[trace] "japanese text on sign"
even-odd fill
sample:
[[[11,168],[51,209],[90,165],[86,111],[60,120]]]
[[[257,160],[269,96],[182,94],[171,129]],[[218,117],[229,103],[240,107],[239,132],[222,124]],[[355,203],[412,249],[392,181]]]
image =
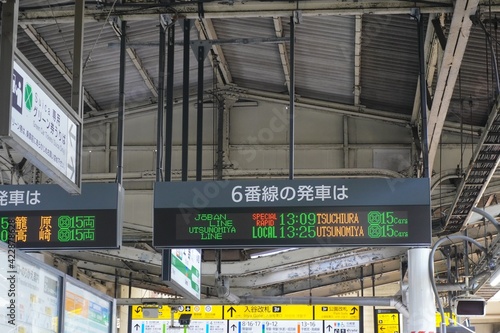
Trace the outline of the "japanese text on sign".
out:
[[[36,225],[38,229],[36,234],[37,240],[50,242],[56,240],[51,237],[57,237],[57,241],[62,243],[78,241],[91,241],[95,240],[95,216],[74,216],[62,215],[58,217],[48,216],[39,216],[39,221]],[[15,229],[15,242],[29,242],[29,225],[34,226],[34,223],[29,223],[30,219],[34,219],[34,217],[20,216],[16,216],[10,220],[8,217],[0,217],[0,241],[6,242],[8,238],[8,231],[10,222],[14,223]],[[57,225],[52,221],[57,219]],[[30,234],[35,235],[35,233]]]
[[[0,206],[15,205],[13,206],[24,205],[36,205],[40,203],[40,198],[41,193],[37,190],[33,191],[15,190],[5,191],[0,190]]]
[[[299,202],[304,201],[323,201],[331,199],[336,200],[344,200],[348,198],[347,192],[348,188],[344,185],[338,186],[320,185],[314,186],[310,185],[286,186],[282,187],[274,186],[243,186],[239,185],[232,188],[232,201],[236,203],[243,202],[272,202],[295,201]]]

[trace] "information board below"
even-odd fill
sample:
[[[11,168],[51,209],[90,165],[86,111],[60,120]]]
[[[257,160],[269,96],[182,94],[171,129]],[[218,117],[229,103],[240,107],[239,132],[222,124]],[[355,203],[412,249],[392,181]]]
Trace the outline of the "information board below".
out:
[[[43,250],[48,249],[109,249],[118,248],[121,244],[121,232],[123,201],[124,194],[120,184],[103,184],[94,183],[83,185],[81,195],[71,195],[57,185],[35,185],[3,186],[0,190],[0,241],[12,244],[21,249]]]
[[[343,207],[311,207],[303,208],[287,207],[265,208],[258,209],[249,208],[205,209],[194,212],[187,212],[176,209],[155,209],[155,218],[154,241],[155,246],[176,248],[181,247],[217,248],[226,247],[274,247],[317,246],[326,245],[331,246],[408,245],[429,245],[430,237],[428,226],[421,223],[428,218],[425,206],[405,206],[396,208],[387,206]],[[158,221],[171,221],[168,223],[162,223]]]
[[[131,332],[156,332],[160,333],[177,332],[181,329],[186,333],[284,333],[288,332],[307,333],[361,333],[361,313],[362,309],[358,306],[344,305],[299,305],[283,304],[265,305],[250,304],[246,305],[188,305],[176,306],[172,323],[171,318],[171,308],[167,306],[139,305],[131,306],[132,318]],[[191,315],[190,325],[181,325],[179,321],[180,315]]]
[[[14,214],[0,213],[0,240],[7,243],[9,240],[9,225],[15,226],[10,230],[15,230],[13,236],[17,248],[23,249],[72,248],[114,248],[118,246],[115,241],[110,235],[117,235],[118,222],[116,218],[116,210],[88,210],[74,211],[61,210],[48,212],[44,211],[31,211],[27,213]]]
[[[431,244],[430,215],[430,192],[428,180],[422,179],[389,180],[377,179],[316,179],[312,180],[297,180],[204,182],[156,183],[154,197],[154,229],[153,242],[155,247],[168,248],[288,247],[347,246],[427,246]]]

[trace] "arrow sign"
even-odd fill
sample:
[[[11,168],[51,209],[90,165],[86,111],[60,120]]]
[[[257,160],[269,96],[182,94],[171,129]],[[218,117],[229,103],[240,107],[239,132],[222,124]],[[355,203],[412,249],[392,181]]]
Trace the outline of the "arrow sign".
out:
[[[395,315],[392,315],[392,319],[395,320]]]
[[[229,312],[231,317],[233,317],[233,315],[236,311],[236,310],[235,308],[231,306],[227,311],[228,312]]]
[[[351,310],[350,315],[353,315],[359,310],[355,307],[353,307]]]
[[[331,332],[329,331],[333,328],[331,327],[333,326],[329,325],[326,327],[329,332]]]
[[[231,327],[234,332],[237,327],[234,323]]]
[[[138,331],[140,327],[139,323],[138,325],[137,323],[135,326],[134,324],[135,331]]]
[[[143,307],[142,306],[138,306],[135,310],[136,313],[138,313],[142,311]]]
[[[74,162],[73,157],[70,158],[70,164],[69,162],[67,167],[71,172],[71,176],[70,174],[69,178],[73,179],[75,171]]]
[[[386,330],[385,329],[385,327],[381,326],[380,329],[382,331]]]
[[[74,130],[74,125],[72,124],[70,124],[69,133],[69,142],[71,147],[74,147],[76,143],[76,133],[74,133],[73,128]]]

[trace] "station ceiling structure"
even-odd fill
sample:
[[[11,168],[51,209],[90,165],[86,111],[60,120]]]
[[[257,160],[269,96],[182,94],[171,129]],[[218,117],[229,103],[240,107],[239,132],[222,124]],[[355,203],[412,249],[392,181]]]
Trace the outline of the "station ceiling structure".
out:
[[[70,266],[92,279],[132,285],[165,293],[171,292],[160,279],[160,253],[152,247],[152,188],[159,172],[162,180],[180,181],[185,171],[189,181],[196,180],[196,110],[203,111],[201,174],[203,180],[222,179],[288,178],[292,169],[295,178],[397,178],[430,176],[434,240],[458,233],[470,236],[489,247],[489,257],[473,246],[450,241],[437,252],[435,267],[439,283],[455,292],[466,290],[464,272],[470,270],[472,293],[489,300],[499,289],[490,286],[483,274],[491,262],[498,262],[498,229],[472,209],[482,209],[495,217],[500,213],[498,198],[500,191],[497,169],[500,159],[499,82],[496,62],[499,42],[497,38],[500,0],[356,1],[256,1],[104,0],[86,1],[84,14],[83,77],[83,143],[82,178],[84,182],[112,182],[116,180],[118,143],[118,124],[121,38],[125,35],[124,88],[125,113],[123,179],[126,197],[123,247],[119,250],[52,252],[53,262]],[[295,249],[263,258],[268,249],[203,250],[203,292],[211,297],[217,297],[217,267],[235,295],[313,297],[352,295],[361,289],[403,284],[407,247],[321,248]],[[57,0],[23,0],[19,8],[17,48],[69,103],[71,96],[74,34],[76,30],[74,1]],[[4,143],[1,150],[1,182],[5,184],[46,183],[52,181]],[[157,148],[158,106],[171,101],[173,109],[171,156],[171,172],[167,172],[167,155]],[[189,109],[188,168],[183,171],[183,108]],[[163,50],[171,64],[168,74],[159,63]],[[161,50],[161,30],[175,46]],[[291,136],[288,115],[293,105],[295,130]],[[170,135],[168,130],[159,137],[162,142]],[[289,147],[293,145],[294,159],[291,164]],[[428,110],[422,121],[421,104]],[[170,74],[171,81],[160,80]]]

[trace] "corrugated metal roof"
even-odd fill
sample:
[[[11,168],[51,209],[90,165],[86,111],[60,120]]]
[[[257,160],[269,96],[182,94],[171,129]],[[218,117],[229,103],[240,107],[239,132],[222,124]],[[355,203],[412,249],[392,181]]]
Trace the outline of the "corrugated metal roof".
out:
[[[354,74],[354,17],[348,16],[331,16],[327,17],[304,17],[302,23],[296,26],[296,94],[323,100],[349,104],[353,104]]]
[[[284,74],[281,63],[277,44],[271,43],[251,43],[247,44],[225,44],[221,46],[228,63],[234,83],[242,87],[254,89],[268,90],[274,92],[287,92]],[[246,38],[275,38],[276,34],[274,28],[272,19],[268,18],[248,19],[236,19],[212,20],[219,39]]]
[[[464,55],[463,62],[457,82],[447,119],[451,121],[459,122],[462,120],[464,124],[483,126],[486,122],[489,113],[490,113],[495,97],[495,81],[492,67],[490,49],[486,44],[485,34],[479,26],[473,26],[469,39],[467,48]]]
[[[408,16],[396,15],[385,16],[371,15],[364,15],[363,19],[361,55],[361,103],[367,107],[409,115],[412,113],[413,103],[419,70],[418,55],[417,23]]]

